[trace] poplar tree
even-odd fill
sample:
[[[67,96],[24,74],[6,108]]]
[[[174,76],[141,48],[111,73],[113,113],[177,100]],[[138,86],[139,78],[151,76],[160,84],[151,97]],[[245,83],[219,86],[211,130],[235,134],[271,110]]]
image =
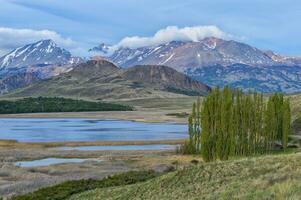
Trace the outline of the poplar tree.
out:
[[[273,149],[276,143],[280,142],[284,149],[287,149],[288,137],[291,131],[291,113],[289,99],[284,100],[283,94],[274,94],[269,97],[265,102],[262,94],[254,92],[243,93],[240,89],[232,90],[227,86],[222,90],[215,88],[201,103],[199,98],[193,105],[192,113],[189,118],[189,144],[192,148],[194,153],[200,152],[205,161],[212,161],[217,159],[226,160],[231,156],[247,156],[257,154],[261,154],[269,152]]]
[[[283,149],[287,149],[288,137],[291,132],[291,116],[290,103],[289,99],[288,99],[284,101],[283,106],[283,112],[282,129],[282,143]]]

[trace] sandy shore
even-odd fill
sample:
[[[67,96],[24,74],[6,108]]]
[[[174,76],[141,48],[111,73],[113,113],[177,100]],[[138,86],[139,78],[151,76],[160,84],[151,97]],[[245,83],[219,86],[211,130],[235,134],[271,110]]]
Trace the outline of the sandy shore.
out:
[[[187,118],[185,117],[179,117],[171,115],[170,114],[175,112],[171,111],[154,111],[150,110],[148,111],[114,111],[92,112],[71,112],[49,113],[35,113],[13,114],[0,114],[0,118],[86,118],[107,119],[111,119],[130,120],[144,122],[166,122],[183,123],[187,123]]]
[[[30,192],[42,187],[44,187],[60,183],[68,180],[85,179],[89,178],[100,179],[106,176],[113,174],[131,170],[140,170],[151,169],[159,171],[163,171],[172,166],[176,167],[181,166],[189,165],[191,160],[196,159],[190,156],[180,156],[175,154],[175,151],[164,151],[160,150],[154,151],[83,151],[75,150],[69,151],[35,146],[35,147],[25,146],[27,148],[14,146],[8,147],[0,147],[0,194],[4,196],[8,196]],[[103,161],[100,162],[94,161],[87,161],[80,163],[70,163],[58,164],[41,167],[31,167],[25,168],[14,165],[16,161],[24,161],[40,159],[44,159],[45,158],[95,158]]]
[[[59,142],[19,142],[15,140],[0,140],[0,147],[5,148],[3,147],[18,148],[47,148],[51,147],[74,146],[74,147],[79,146],[110,146],[131,145],[144,145],[159,144],[163,144],[176,145],[183,144],[185,140],[183,139],[177,139],[173,140],[157,140],[133,141],[89,141]]]

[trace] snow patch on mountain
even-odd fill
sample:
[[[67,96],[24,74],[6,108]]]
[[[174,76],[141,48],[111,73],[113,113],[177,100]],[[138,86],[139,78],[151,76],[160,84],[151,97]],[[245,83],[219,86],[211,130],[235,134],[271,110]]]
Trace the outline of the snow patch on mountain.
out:
[[[83,62],[83,59],[79,57],[72,57],[71,53],[60,47],[55,43],[51,40],[42,40],[35,43],[29,44],[22,47],[18,47],[6,55],[0,58],[0,94],[4,93],[17,88],[25,86],[39,80],[52,77],[69,71],[73,69],[74,65],[78,64]]]
[[[79,62],[79,59],[74,59],[71,55],[71,53],[64,49],[59,47],[51,40],[42,40],[35,43],[26,45],[22,47],[17,48],[6,55],[0,58],[0,62],[1,70],[6,69],[13,68],[17,68],[24,67],[29,65],[46,64],[67,64],[71,63],[76,64],[75,61]]]
[[[136,65],[159,65],[161,64],[172,67],[178,71],[185,72],[189,75],[211,86],[224,86],[228,84],[235,87],[240,87],[245,90],[254,89],[265,92],[280,91],[287,93],[301,91],[301,62],[301,58],[284,56],[275,53],[271,51],[263,51],[255,47],[239,42],[231,40],[226,40],[213,37],[209,37],[195,41],[170,41],[158,45],[138,47],[138,48],[121,47],[107,58],[120,66],[125,68]]]

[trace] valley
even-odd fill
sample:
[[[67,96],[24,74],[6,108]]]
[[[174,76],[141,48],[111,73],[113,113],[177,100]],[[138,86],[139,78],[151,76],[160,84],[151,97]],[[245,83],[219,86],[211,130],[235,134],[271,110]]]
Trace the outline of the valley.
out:
[[[260,156],[241,161],[236,158],[226,161],[208,164],[204,163],[198,155],[180,155],[173,149],[131,150],[118,149],[114,150],[114,146],[119,147],[130,145],[176,145],[183,144],[183,139],[177,140],[164,139],[166,140],[113,141],[93,140],[89,141],[39,142],[28,142],[0,141],[1,172],[2,170],[0,190],[4,195],[22,194],[34,191],[41,187],[50,186],[65,182],[66,180],[97,179],[101,179],[109,175],[134,170],[149,170],[164,171],[170,168],[174,168],[178,171],[163,176],[162,179],[171,176],[175,176],[183,170],[189,173],[192,168],[198,173],[200,167],[211,167],[211,165],[218,165],[222,163],[230,168],[239,164],[246,165],[250,162],[254,162],[254,165],[258,166],[258,170],[270,170],[270,166],[269,162],[275,162],[282,166],[284,161],[288,159],[294,160],[300,154],[297,149],[288,150],[287,155],[271,156],[264,158]],[[0,115],[3,120],[9,116],[10,120],[17,119],[26,119],[30,121],[33,119],[60,120],[74,119],[79,120],[83,119],[88,120],[99,120],[107,118],[139,121],[142,122],[170,122],[187,123],[187,117],[178,116],[172,114],[179,113],[190,113],[191,105],[195,101],[197,97],[181,97],[183,98],[157,99],[145,99],[123,100],[121,102],[126,105],[136,105],[135,111],[119,111],[87,112],[12,114]],[[14,162],[39,160],[48,158],[62,159],[66,159],[65,163],[36,167],[29,167],[27,168],[15,166]],[[97,190],[75,195],[71,198],[88,198],[101,195],[107,195],[106,190]],[[299,95],[290,96],[292,100],[292,110],[294,118],[298,118],[300,106],[296,102],[300,101]],[[75,159],[89,159],[78,163],[68,163],[68,159]],[[162,182],[161,178],[156,178],[155,182],[143,183],[141,184],[155,184],[149,187],[155,187],[156,181]],[[96,146],[111,147],[111,150],[97,150]],[[115,198],[115,190],[107,189],[113,194],[112,198]],[[198,160],[199,164],[194,167],[193,160]],[[199,187],[200,182],[196,181],[194,187]],[[78,149],[73,149],[76,147],[87,147],[82,150]],[[278,186],[271,186],[271,190],[275,190]],[[274,176],[278,176],[279,171],[275,171]],[[145,193],[142,195],[155,195],[152,193]],[[256,194],[261,195],[259,188]],[[101,162],[93,161],[93,159],[101,160]],[[129,195],[124,192],[119,195]],[[69,151],[66,147],[72,148]],[[188,174],[183,177],[190,177]],[[89,147],[94,147],[88,151]],[[291,153],[296,151],[296,155]],[[266,175],[268,180],[270,175]],[[171,195],[180,195],[176,193]],[[294,173],[298,174],[298,170]],[[259,180],[265,182],[265,180]]]
[[[180,156],[175,153],[175,147],[183,143],[183,139],[179,139],[178,135],[173,132],[181,131],[176,128],[175,130],[168,128],[168,124],[179,123],[184,132],[183,136],[186,137],[186,128],[187,118],[169,114],[189,112],[192,103],[198,97],[182,97],[178,98],[162,99],[163,98],[145,99],[119,100],[115,102],[125,105],[135,106],[134,111],[112,111],[90,112],[31,113],[11,114],[0,114],[0,121],[7,130],[14,131],[14,133],[10,133],[5,130],[7,136],[20,135],[21,141],[12,140],[0,140],[0,160],[1,172],[0,193],[5,196],[9,196],[31,192],[43,187],[55,185],[70,180],[78,180],[91,178],[99,180],[109,175],[135,170],[149,170],[163,171],[171,167],[190,165],[189,163],[195,156]],[[108,133],[112,135],[125,133],[138,136],[149,138],[149,139],[132,140],[127,137],[123,138],[117,137],[116,141],[97,139],[91,139],[88,135],[75,130],[86,129],[93,129],[96,125],[107,118],[112,119],[115,124],[120,119],[125,129],[120,133],[121,125],[113,125],[104,130],[104,135]],[[54,164],[45,166],[28,167],[26,168],[16,165],[17,162],[31,161],[35,162],[44,159],[65,159],[63,163]],[[34,141],[28,141],[29,137],[25,137],[21,137],[20,133],[23,134],[26,128],[26,134],[31,128],[35,133],[30,133],[34,140],[45,137],[51,133],[56,134],[60,134],[54,137],[60,137],[60,140],[44,142]],[[80,140],[76,141],[73,136],[69,135],[70,141],[66,141],[67,136],[66,133],[70,131],[70,123],[73,122],[75,134],[88,137],[89,141]],[[175,135],[177,139],[173,138],[166,138],[165,131]],[[134,127],[127,123],[135,123],[131,121],[139,121],[136,132]],[[59,126],[54,124],[61,120],[62,126],[66,131],[59,130]],[[100,130],[91,132],[94,137],[101,134]],[[146,133],[147,126],[149,128],[149,133],[154,135],[152,137],[148,137]],[[18,126],[9,128],[9,124],[13,125],[15,119]],[[74,163],[72,159],[83,160],[82,162]],[[105,129],[107,125],[99,125],[99,129]],[[153,127],[165,126],[166,123],[167,129],[157,128]],[[163,145],[172,145],[172,149],[167,148]],[[159,138],[158,132],[163,132]],[[76,127],[82,125],[88,126],[86,127]],[[43,129],[42,124],[48,127]],[[44,121],[49,121],[49,123],[41,123]],[[31,123],[26,125],[23,120],[27,123]],[[75,148],[84,148],[82,150]],[[20,130],[13,130],[16,128]],[[94,161],[101,160],[101,162]],[[140,129],[139,135],[137,134]]]
[[[28,3],[17,1],[8,3],[4,0],[0,5],[8,9],[17,5],[13,13],[30,10],[25,17],[26,25],[42,29],[38,30],[21,28],[17,15],[6,19],[2,17],[2,23],[11,20],[15,28],[0,27],[0,200],[26,200],[141,199],[286,199],[299,200],[301,194],[301,58],[298,54],[298,24],[289,28],[285,27],[296,17],[291,17],[276,31],[270,28],[268,33],[259,34],[260,30],[275,24],[280,25],[284,20],[270,20],[264,15],[274,4],[254,11],[262,23],[253,26],[254,18],[235,17],[235,22],[224,16],[207,14],[208,3],[198,4],[196,12],[182,13],[183,9],[195,10],[191,7],[195,2],[166,5],[162,2],[151,5],[146,1],[132,7],[130,1],[118,2],[118,9],[110,7],[112,2],[83,3],[79,0],[62,9],[65,1],[53,1],[50,6],[46,1]],[[198,21],[211,23],[209,19],[219,20],[227,32],[214,25],[183,26]],[[167,15],[176,8],[176,23],[182,27],[168,25],[172,20]],[[110,12],[117,16],[126,10],[122,18],[106,17]],[[56,17],[51,22],[36,16]],[[50,29],[55,26],[65,30],[59,33]],[[229,34],[230,26],[241,35]],[[289,37],[284,38],[284,30],[288,31],[294,40]],[[161,29],[149,36],[154,27]],[[32,16],[36,18],[34,23],[26,19]],[[142,4],[144,8],[138,10],[133,8]],[[219,12],[228,7],[218,6]],[[250,28],[246,31],[239,31],[239,26],[243,29]],[[203,5],[207,12],[200,12]],[[227,10],[227,16],[235,14]],[[287,17],[283,12],[273,11]],[[243,11],[245,5],[237,8]],[[136,16],[129,23],[130,16]],[[242,19],[243,25],[236,24]],[[77,6],[81,9],[73,13]],[[200,13],[205,16],[197,18]],[[282,7],[292,10],[286,5]],[[161,23],[151,23],[157,20]],[[255,7],[248,5],[248,9]]]

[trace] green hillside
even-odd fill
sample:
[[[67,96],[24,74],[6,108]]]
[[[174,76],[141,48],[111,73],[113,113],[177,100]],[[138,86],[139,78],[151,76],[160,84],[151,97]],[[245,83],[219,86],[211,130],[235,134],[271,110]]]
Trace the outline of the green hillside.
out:
[[[220,162],[204,163],[198,165],[185,168],[139,184],[117,187],[112,187],[104,189],[96,189],[72,196],[71,200],[78,200],[123,199],[201,199],[280,199],[300,199],[301,193],[301,152],[294,154],[272,155]]]

